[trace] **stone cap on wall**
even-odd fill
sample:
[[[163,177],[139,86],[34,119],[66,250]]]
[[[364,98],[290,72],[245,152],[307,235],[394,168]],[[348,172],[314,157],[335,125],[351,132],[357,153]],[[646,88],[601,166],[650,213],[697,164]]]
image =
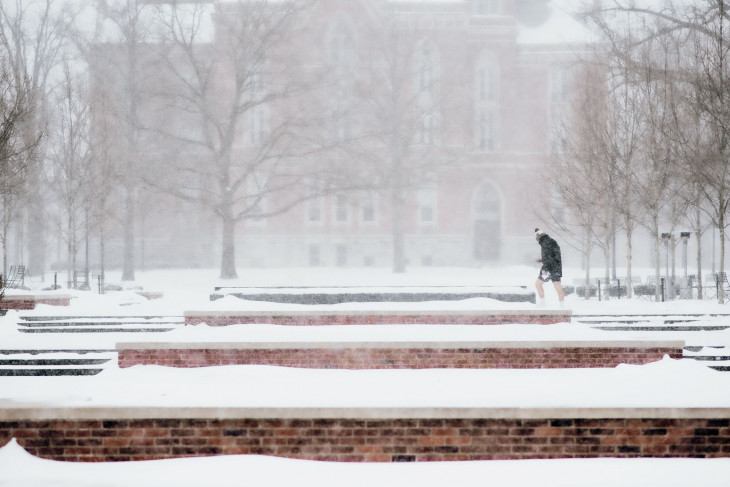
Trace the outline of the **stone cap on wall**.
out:
[[[303,341],[251,342],[202,342],[198,341],[184,342],[120,342],[116,344],[116,350],[194,350],[205,349],[209,350],[270,349],[403,349],[409,348],[428,349],[487,349],[496,348],[519,349],[529,348],[535,349],[572,348],[666,348],[683,349],[686,341],[680,340],[634,340],[578,341],[562,340],[560,341],[364,341],[317,341],[309,342]]]
[[[308,309],[299,309],[285,310],[274,308],[266,310],[259,309],[223,310],[190,310],[184,312],[184,316],[200,317],[204,316],[215,317],[258,316],[266,317],[273,316],[341,316],[357,315],[390,316],[398,315],[409,316],[413,315],[444,316],[504,316],[549,317],[565,317],[569,319],[572,315],[572,310],[550,310],[542,309],[538,310],[532,309],[519,310],[511,309],[492,309],[488,310],[468,309],[440,309],[436,310],[426,309],[405,309],[401,308],[385,309],[331,309],[324,306],[313,305]]]
[[[641,419],[645,418],[670,419],[727,419],[730,415],[730,408],[610,408],[588,407],[536,408],[450,408],[426,407],[421,408],[407,407],[370,408],[334,407],[315,408],[309,407],[256,407],[250,408],[222,407],[104,407],[82,408],[47,407],[37,404],[20,407],[8,401],[0,401],[0,421],[41,420],[117,420],[150,419],[373,419],[551,419]]]

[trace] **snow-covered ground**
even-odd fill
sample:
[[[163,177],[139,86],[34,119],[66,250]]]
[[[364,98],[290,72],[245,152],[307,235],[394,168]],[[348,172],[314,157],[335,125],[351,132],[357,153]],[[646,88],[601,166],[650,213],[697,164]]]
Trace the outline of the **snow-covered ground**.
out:
[[[696,361],[666,359],[646,366],[621,366],[611,369],[526,370],[383,370],[376,371],[304,370],[256,366],[234,366],[187,370],[148,366],[119,369],[111,367],[94,377],[0,377],[0,407],[21,407],[25,404],[41,404],[48,407],[162,406],[313,407],[705,407],[730,408],[730,373],[717,372]],[[427,485],[462,484],[528,486],[728,485],[730,459],[620,459],[463,462],[401,465],[379,464],[353,465],[250,456],[135,462],[120,464],[72,464],[34,458],[12,442],[0,449],[0,486],[30,486],[249,485],[253,486],[308,485]],[[286,327],[263,324],[216,328],[203,325],[181,328],[171,332],[136,335],[117,333],[81,334],[30,334],[18,332],[18,312],[10,312],[0,320],[0,349],[113,349],[117,341],[363,341],[570,340],[681,339],[692,345],[730,346],[729,330],[696,332],[602,331],[577,323],[548,326],[524,325],[477,327],[447,325]],[[238,281],[218,281],[215,270],[138,272],[136,284],[148,291],[164,291],[164,298],[149,301],[130,290],[100,295],[72,291],[72,305],[66,308],[40,306],[30,314],[41,316],[71,316],[90,315],[181,316],[185,310],[210,308],[209,295],[215,285],[236,286],[509,286],[534,284],[535,268],[519,267],[487,269],[421,268],[397,276],[383,269],[313,269],[242,270]],[[677,301],[659,304],[643,300],[586,301],[570,295],[566,302],[575,314],[647,314],[711,313],[730,314],[730,308],[710,301]],[[490,309],[504,305],[484,298],[454,303],[424,303],[415,305],[425,309],[446,306],[468,309]],[[245,308],[253,306],[230,296],[214,303]],[[548,308],[557,306],[552,286],[547,286]],[[532,309],[536,305],[521,303],[512,307]],[[712,318],[718,324],[728,323],[724,318]],[[40,289],[45,283],[28,283]]]

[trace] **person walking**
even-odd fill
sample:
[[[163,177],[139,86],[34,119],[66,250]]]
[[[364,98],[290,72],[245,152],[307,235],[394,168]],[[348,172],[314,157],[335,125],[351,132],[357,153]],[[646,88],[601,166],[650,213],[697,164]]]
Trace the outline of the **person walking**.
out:
[[[560,247],[557,242],[546,233],[535,227],[535,237],[541,248],[541,258],[536,261],[542,264],[538,278],[536,282],[536,286],[538,297],[538,304],[544,307],[545,301],[545,296],[543,283],[552,281],[558,296],[560,307],[564,308],[564,292],[561,285],[562,271],[562,260]]]

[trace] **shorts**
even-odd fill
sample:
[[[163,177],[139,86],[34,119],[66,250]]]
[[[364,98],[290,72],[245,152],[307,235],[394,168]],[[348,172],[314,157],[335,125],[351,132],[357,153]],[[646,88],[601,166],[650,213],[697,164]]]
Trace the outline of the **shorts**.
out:
[[[539,275],[538,274],[538,279],[544,282],[548,282],[551,281],[556,282],[560,282],[561,278],[561,276],[559,273],[555,274],[553,274],[546,269],[542,268]]]

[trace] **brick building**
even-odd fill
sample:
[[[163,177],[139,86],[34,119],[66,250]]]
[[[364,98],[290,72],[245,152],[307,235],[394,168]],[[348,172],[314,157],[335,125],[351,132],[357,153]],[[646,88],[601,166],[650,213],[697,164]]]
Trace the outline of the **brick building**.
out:
[[[342,140],[367,140],[355,150],[339,150],[337,158],[346,167],[361,165],[374,179],[304,201],[284,213],[264,218],[247,218],[235,225],[236,264],[242,266],[391,266],[395,255],[394,239],[401,238],[405,265],[478,265],[498,262],[520,264],[530,261],[535,252],[532,228],[544,224],[537,209],[545,210],[552,194],[540,177],[549,164],[554,131],[559,128],[569,100],[569,74],[586,42],[584,27],[561,8],[540,0],[324,0],[312,3],[289,42],[295,45],[299,63],[325,75],[319,94],[308,97],[323,102],[317,110],[333,114],[341,104],[349,107],[321,124],[322,131]],[[197,207],[166,202],[155,204],[156,212],[145,216],[139,235],[143,265],[216,264],[222,244],[217,223]],[[389,110],[410,122],[411,133],[400,134],[403,157],[397,164],[408,169],[394,175],[387,141],[382,104],[372,108],[385,96],[378,90],[395,81],[381,73],[389,66],[405,66],[410,104],[390,106]],[[240,117],[231,151],[232,157],[244,159],[257,150],[266,131],[287,115],[292,106],[274,102],[254,108]],[[216,44],[224,34],[220,24],[238,4],[220,2],[211,18]],[[276,194],[257,200],[262,214],[276,206]],[[404,182],[389,186],[396,177]],[[403,47],[387,43],[393,38]],[[381,129],[381,138],[371,135]]]
[[[434,109],[422,112],[423,125],[414,130],[413,148],[418,151],[429,145],[445,163],[427,166],[431,176],[405,192],[403,223],[406,261],[411,265],[477,265],[496,262],[523,263],[535,253],[532,229],[539,221],[534,207],[549,200],[550,190],[541,186],[540,172],[549,161],[552,130],[556,128],[568,101],[568,74],[579,50],[583,49],[583,27],[562,11],[541,1],[500,0],[438,1],[329,0],[321,2],[311,21],[317,25],[310,52],[326,57],[329,43],[357,53],[369,53],[366,23],[388,23],[396,20],[402,28],[422,34],[413,57],[415,90],[436,89]],[[365,195],[332,195],[300,205],[283,216],[268,220],[243,222],[238,243],[247,250],[241,254],[241,265],[391,265],[393,209],[385,193],[372,191]]]

